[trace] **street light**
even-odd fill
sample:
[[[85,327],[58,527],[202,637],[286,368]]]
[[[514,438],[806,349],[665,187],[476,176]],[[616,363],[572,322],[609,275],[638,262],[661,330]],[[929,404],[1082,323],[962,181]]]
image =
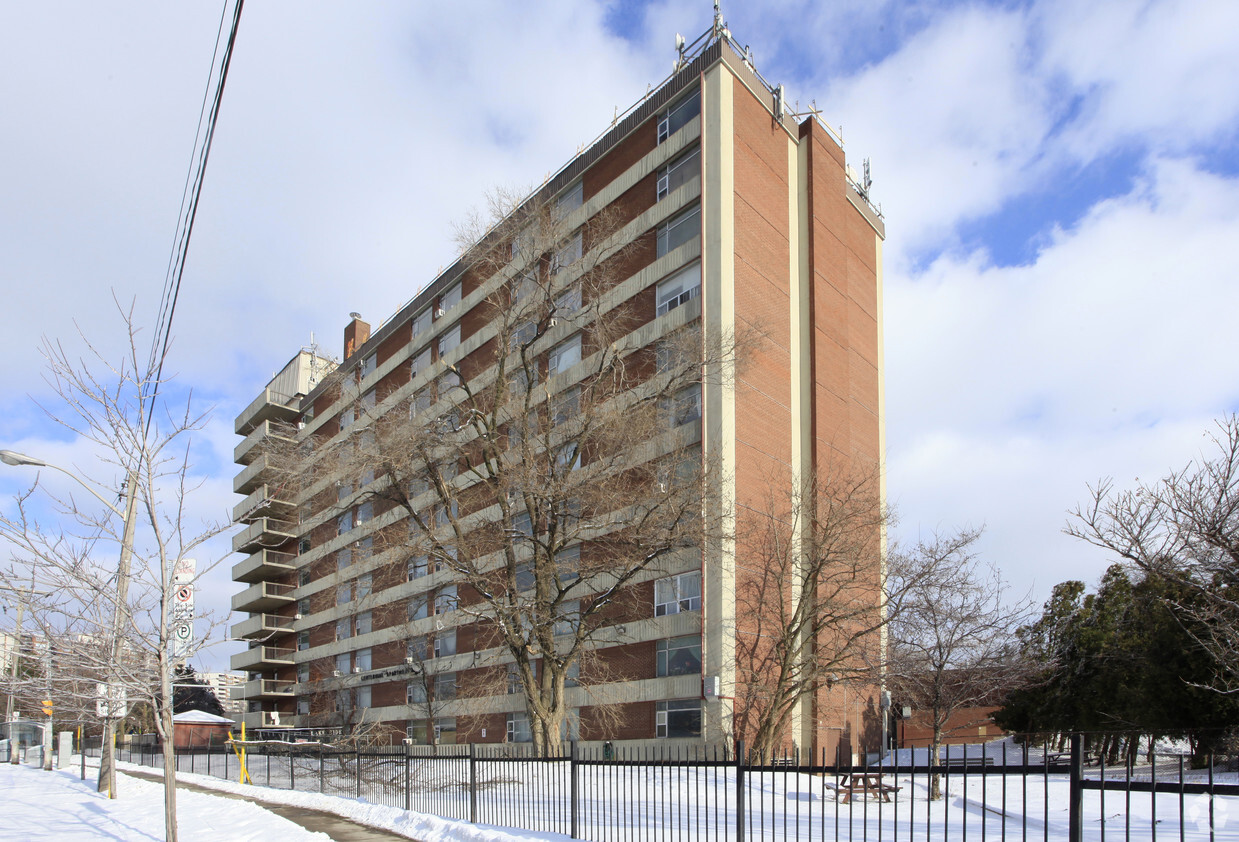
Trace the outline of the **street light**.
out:
[[[117,595],[112,623],[112,651],[108,666],[107,687],[104,704],[105,711],[98,790],[107,789],[110,798],[116,798],[114,740],[115,728],[113,715],[113,687],[116,682],[115,670],[123,654],[121,630],[125,620],[135,521],[137,472],[129,470],[126,480],[126,506],[123,512],[97,492],[85,479],[66,469],[11,450],[0,450],[0,462],[15,467],[25,466],[50,468],[70,477],[100,501],[123,521],[123,531],[117,575]]]

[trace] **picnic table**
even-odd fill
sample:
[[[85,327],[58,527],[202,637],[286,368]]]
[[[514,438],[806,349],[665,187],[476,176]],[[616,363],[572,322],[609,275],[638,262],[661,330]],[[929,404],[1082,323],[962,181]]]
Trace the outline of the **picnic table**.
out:
[[[869,797],[874,796],[885,802],[891,802],[891,794],[902,788],[884,782],[882,773],[874,772],[853,772],[843,774],[838,783],[836,796],[838,801],[845,804],[850,802],[853,796]]]

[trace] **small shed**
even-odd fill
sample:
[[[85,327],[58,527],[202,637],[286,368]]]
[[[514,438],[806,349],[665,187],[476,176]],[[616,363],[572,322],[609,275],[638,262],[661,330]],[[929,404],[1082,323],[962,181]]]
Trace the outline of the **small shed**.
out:
[[[228,739],[233,720],[199,710],[191,710],[173,716],[174,746],[178,748],[200,747],[223,744]]]

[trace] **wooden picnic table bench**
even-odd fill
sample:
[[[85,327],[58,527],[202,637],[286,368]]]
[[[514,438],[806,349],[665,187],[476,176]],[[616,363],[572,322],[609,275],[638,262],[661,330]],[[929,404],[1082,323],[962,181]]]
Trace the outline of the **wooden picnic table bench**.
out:
[[[884,782],[882,773],[866,772],[846,773],[841,777],[837,787],[837,800],[841,803],[850,803],[853,796],[858,795],[862,797],[876,796],[885,802],[891,802],[891,794],[898,791],[902,788]]]

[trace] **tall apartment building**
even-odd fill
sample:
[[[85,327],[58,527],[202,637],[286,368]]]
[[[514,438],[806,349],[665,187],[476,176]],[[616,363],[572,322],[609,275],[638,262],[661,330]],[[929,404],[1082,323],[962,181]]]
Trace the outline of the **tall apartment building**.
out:
[[[726,32],[716,28],[699,52],[544,185],[527,204],[545,203],[553,220],[577,231],[532,263],[518,256],[524,235],[497,228],[374,331],[356,315],[346,328],[343,360],[329,378],[322,359],[303,351],[239,417],[236,492],[248,495],[235,514],[247,526],[233,546],[248,557],[234,567],[234,579],[249,586],[232,600],[234,610],[252,615],[232,629],[252,647],[232,658],[232,669],[248,671],[249,727],[335,729],[376,721],[416,742],[528,740],[529,729],[513,657],[469,588],[446,562],[400,546],[390,536],[447,530],[460,518],[481,532],[499,509],[493,496],[470,512],[444,512],[441,490],[413,480],[406,494],[424,504],[394,505],[392,495],[362,493],[375,474],[342,483],[291,475],[270,454],[287,438],[307,459],[364,448],[383,424],[430,418],[468,428],[465,396],[496,382],[495,365],[506,350],[536,367],[542,424],[555,424],[562,399],[579,400],[582,372],[616,346],[660,360],[669,338],[694,329],[708,370],[710,350],[744,334],[747,358],[732,377],[705,377],[659,403],[667,425],[658,454],[686,453],[705,470],[711,510],[723,524],[778,492],[787,496],[830,463],[880,465],[883,452],[881,290],[883,224],[846,163],[840,140],[815,116],[790,115],[782,89],[767,85]],[[734,732],[737,693],[736,639],[752,630],[750,611],[736,599],[746,568],[733,527],[674,550],[623,583],[624,603],[599,620],[604,629],[589,644],[616,668],[604,689],[609,718],[587,716],[603,689],[569,679],[570,733],[584,740],[725,742]],[[827,682],[799,704],[786,742],[811,750],[854,752],[874,715],[874,688]],[[585,293],[601,303],[585,325],[571,316],[582,310],[579,268],[604,239],[624,254],[610,287]],[[555,305],[535,325],[509,324],[525,283],[542,288]],[[461,455],[445,480],[469,507],[470,455],[486,443],[461,432]],[[460,691],[474,675],[502,673],[507,663],[508,687],[472,695]],[[601,541],[566,548],[582,570]],[[590,236],[589,224],[611,213],[615,221],[604,236]],[[879,555],[874,551],[872,599],[876,602]],[[657,380],[660,362],[636,377]],[[528,514],[516,531],[537,531]],[[568,459],[594,459],[584,446]],[[508,265],[478,255],[511,255]]]

